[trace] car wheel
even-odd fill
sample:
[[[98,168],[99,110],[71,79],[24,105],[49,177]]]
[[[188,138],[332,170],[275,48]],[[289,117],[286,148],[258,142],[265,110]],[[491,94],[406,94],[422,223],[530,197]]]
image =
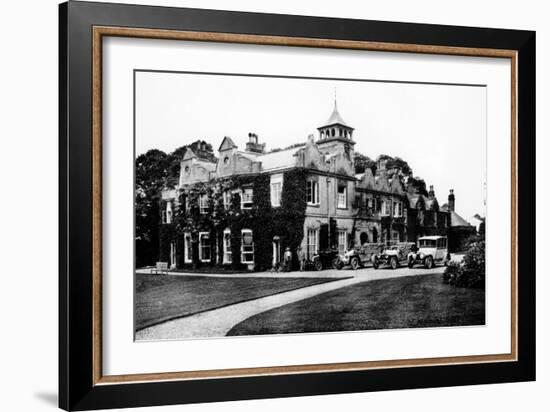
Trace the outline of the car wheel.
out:
[[[413,268],[414,266],[414,261],[411,257],[408,261],[408,266],[409,268]]]
[[[428,269],[432,269],[434,265],[433,258],[431,256],[427,256],[425,259],[425,267]]]
[[[379,267],[379,263],[377,259],[376,258],[373,262],[373,267],[374,269],[378,269]]]
[[[397,269],[399,265],[396,257],[392,257],[390,260],[390,266],[392,270],[393,270]]]
[[[360,263],[358,258],[357,257],[353,257],[350,263],[353,270],[357,270],[360,266]]]
[[[337,270],[341,269],[341,263],[339,258],[334,258],[332,261],[332,268]]]
[[[314,267],[316,271],[320,271],[323,270],[323,266],[321,261],[319,260],[317,260],[314,265]]]

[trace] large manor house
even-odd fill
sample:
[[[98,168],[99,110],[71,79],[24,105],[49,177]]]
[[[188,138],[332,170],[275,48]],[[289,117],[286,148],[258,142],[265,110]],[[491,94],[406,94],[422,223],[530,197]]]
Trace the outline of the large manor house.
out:
[[[451,188],[446,205],[440,206],[432,186],[423,195],[407,182],[407,177],[397,167],[388,168],[384,158],[379,159],[374,174],[369,167],[364,173],[356,174],[354,162],[355,130],[342,119],[335,100],[333,112],[325,123],[319,127],[317,136],[310,135],[305,143],[286,149],[267,152],[256,134],[250,133],[244,150],[240,149],[230,137],[223,137],[216,156],[199,148],[188,148],[183,156],[178,185],[162,192],[160,243],[160,259],[169,263],[170,268],[205,265],[216,265],[265,270],[280,263],[288,246],[294,255],[300,246],[310,258],[321,250],[337,247],[342,253],[351,247],[371,243],[386,244],[392,242],[416,241],[420,236],[438,234],[449,236],[449,249],[457,249],[463,238],[476,232],[474,228],[455,212],[455,197]]]

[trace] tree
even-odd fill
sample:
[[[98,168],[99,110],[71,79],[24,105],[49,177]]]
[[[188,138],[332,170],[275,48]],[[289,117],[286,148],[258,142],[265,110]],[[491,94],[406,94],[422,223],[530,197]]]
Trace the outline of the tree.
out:
[[[167,155],[163,152],[159,150],[153,149],[137,157],[135,171],[135,230],[136,252],[136,266],[138,267],[152,264],[158,259],[159,241],[158,231],[159,225],[159,216],[160,212],[159,205],[161,191],[164,185],[167,172]]]
[[[188,148],[190,148],[198,157],[212,162],[216,161],[213,150],[212,145],[204,141],[199,139],[188,145],[181,146],[169,154],[167,159],[168,167],[167,165],[166,187],[174,188],[177,184],[179,179],[181,161],[183,158]]]
[[[424,180],[418,177],[409,176],[407,183],[408,186],[413,188],[415,192],[416,192],[425,196],[429,196],[426,188],[426,184]]]
[[[395,168],[400,169],[403,174],[403,175],[410,176],[412,175],[412,170],[408,163],[404,160],[399,157],[392,158],[388,156],[389,158],[386,164],[386,168],[389,169]]]
[[[376,167],[376,162],[367,156],[364,155],[358,152],[355,153],[354,161],[355,173],[364,173],[367,168],[370,168],[374,174],[376,171],[377,165]]]

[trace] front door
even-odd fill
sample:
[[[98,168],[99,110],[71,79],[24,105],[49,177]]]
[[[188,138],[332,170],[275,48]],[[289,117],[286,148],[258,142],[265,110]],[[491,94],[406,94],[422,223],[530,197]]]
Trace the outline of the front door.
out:
[[[378,235],[377,230],[374,226],[372,229],[372,242],[374,243],[378,243]]]
[[[329,247],[329,237],[328,228],[329,228],[328,224],[323,224],[320,226],[319,243],[319,250],[327,250]]]

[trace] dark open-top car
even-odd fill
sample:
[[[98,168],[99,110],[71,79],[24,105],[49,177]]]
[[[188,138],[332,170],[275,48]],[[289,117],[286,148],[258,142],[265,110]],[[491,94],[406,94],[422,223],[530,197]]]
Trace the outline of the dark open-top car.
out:
[[[315,270],[320,271],[324,269],[332,268],[336,269],[340,269],[343,265],[340,260],[338,250],[336,249],[326,249],[328,250],[323,250],[314,255],[309,262],[309,267]]]

